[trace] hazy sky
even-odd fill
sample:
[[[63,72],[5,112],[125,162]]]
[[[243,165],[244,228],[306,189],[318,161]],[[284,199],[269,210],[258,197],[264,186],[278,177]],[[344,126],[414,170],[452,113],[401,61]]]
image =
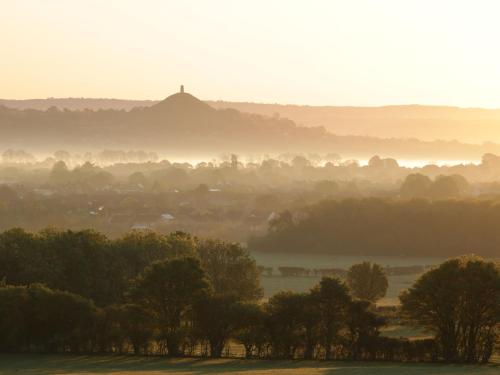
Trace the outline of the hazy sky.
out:
[[[0,98],[101,97],[140,99],[160,99],[174,92],[182,82],[188,91],[203,99],[309,104],[352,105],[374,105],[412,103],[469,106],[500,107],[500,1],[421,0],[325,1],[256,1],[179,0],[175,1],[45,0],[0,0]]]

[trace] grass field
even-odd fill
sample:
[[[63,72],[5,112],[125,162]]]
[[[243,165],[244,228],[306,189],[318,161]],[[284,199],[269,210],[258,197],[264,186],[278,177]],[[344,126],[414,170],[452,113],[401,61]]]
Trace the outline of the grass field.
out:
[[[387,256],[357,256],[317,254],[297,254],[275,253],[252,252],[252,255],[258,264],[268,267],[273,267],[273,276],[261,276],[261,284],[264,290],[264,297],[268,298],[280,291],[287,290],[297,292],[305,292],[314,286],[318,284],[321,278],[312,276],[294,277],[281,277],[278,270],[279,266],[298,266],[311,269],[318,268],[327,268],[332,267],[348,269],[351,265],[365,261],[369,261],[377,263],[383,266],[400,266],[423,265],[432,265],[441,263],[444,259],[435,257],[409,257]],[[418,274],[410,274],[412,275],[392,276],[388,277],[389,285],[386,296],[378,302],[381,305],[394,305],[399,303],[398,297],[402,290],[409,288],[419,276]]]
[[[135,374],[177,374],[181,375],[214,374],[243,374],[247,375],[282,374],[298,375],[302,374],[343,375],[363,375],[367,374],[380,375],[465,375],[469,374],[496,375],[500,374],[500,366],[494,365],[473,366],[463,365],[409,364],[378,362],[333,362],[287,361],[243,360],[224,359],[220,360],[190,359],[181,359],[173,360],[156,357],[122,356],[85,356],[41,355],[0,355],[0,374],[25,374],[30,375],[69,374],[78,374],[85,375],[110,373],[116,375]]]
[[[284,277],[276,275],[277,276],[261,276],[261,284],[264,290],[264,298],[268,298],[281,291],[305,292],[309,290],[320,282],[321,277],[308,276],[298,277]],[[415,281],[419,275],[413,275],[394,276],[388,276],[389,286],[386,296],[377,303],[380,305],[395,305],[399,304],[399,294],[405,289],[409,288]]]

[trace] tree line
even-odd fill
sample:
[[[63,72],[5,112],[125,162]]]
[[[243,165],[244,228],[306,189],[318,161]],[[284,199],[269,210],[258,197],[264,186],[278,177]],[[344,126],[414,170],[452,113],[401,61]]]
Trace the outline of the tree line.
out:
[[[397,201],[379,198],[366,198],[362,199],[326,200],[295,211],[284,210],[270,223],[268,233],[262,237],[255,237],[249,241],[249,246],[252,250],[300,253],[310,252],[316,253],[351,254],[361,255],[452,256],[473,252],[482,256],[494,257],[500,254],[500,233],[497,229],[497,224],[500,220],[500,205],[494,201],[470,200],[455,200],[431,201],[424,199],[415,199],[407,201]]]
[[[297,266],[281,266],[277,268],[281,277],[306,277],[335,276],[340,278],[344,278],[348,275],[348,271],[346,269],[338,268],[309,268]],[[430,266],[418,265],[413,265],[409,266],[386,266],[383,270],[386,276],[396,276],[422,274]],[[260,274],[264,276],[273,276],[273,267],[258,266]]]
[[[173,162],[160,158],[156,153],[139,150],[105,150],[95,153],[71,153],[65,150],[58,150],[51,155],[38,160],[35,155],[22,149],[7,149],[0,154],[0,176],[10,182],[32,182],[39,186],[48,184],[51,188],[66,189],[76,184],[85,184],[79,177],[83,172],[89,175],[106,173],[109,177],[105,184],[95,187],[123,185],[125,183],[130,186],[141,184],[146,192],[152,190],[155,184],[166,185],[162,188],[192,189],[201,184],[212,186],[223,184],[265,189],[270,186],[282,188],[298,188],[297,181],[301,181],[303,190],[314,190],[325,195],[348,196],[364,195],[369,191],[373,194],[381,190],[387,195],[409,198],[425,196],[434,199],[482,194],[498,193],[498,186],[494,186],[500,176],[500,155],[484,154],[480,164],[460,164],[448,166],[438,166],[433,164],[411,168],[400,165],[396,159],[373,156],[365,164],[355,159],[343,159],[338,153],[284,153],[270,157],[264,156],[255,158],[232,154],[225,154],[216,159],[208,159],[197,163]],[[345,189],[346,182],[356,187],[360,190],[350,192]],[[447,176],[442,182],[437,180]]]
[[[111,239],[98,232],[91,230],[76,231],[68,230],[47,229],[34,233],[17,228],[0,233],[0,277],[6,284],[19,286],[40,283],[52,289],[70,292],[92,300],[98,307],[125,301],[130,285],[130,280],[134,279],[148,266],[157,261],[182,257],[193,257],[199,259],[208,277],[219,292],[229,289],[243,299],[260,298],[262,294],[255,262],[246,249],[237,244],[211,239],[202,240],[183,232],[175,232],[165,235],[149,231],[132,231],[117,239]]]
[[[257,267],[247,251],[239,245],[216,240],[200,240],[183,233],[164,235],[149,233],[133,233],[115,241],[90,231],[78,232],[49,230],[33,234],[18,229],[0,233],[0,279],[0,352],[96,353],[123,353],[218,357],[235,355],[234,348],[242,348],[246,358],[389,360],[420,361],[487,362],[496,349],[500,319],[500,277],[498,265],[473,257],[453,259],[427,272],[407,291],[401,295],[401,320],[425,328],[433,338],[418,340],[385,337],[380,333],[388,318],[373,303],[387,290],[387,280],[380,266],[367,263],[352,266],[345,282],[333,277],[325,277],[307,293],[281,292],[262,302]]]

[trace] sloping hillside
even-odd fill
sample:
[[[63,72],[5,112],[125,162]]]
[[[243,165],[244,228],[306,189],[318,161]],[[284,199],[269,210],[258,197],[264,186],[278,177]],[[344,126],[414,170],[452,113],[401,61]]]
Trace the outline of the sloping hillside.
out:
[[[500,142],[500,109],[464,108],[444,106],[411,105],[371,107],[308,106],[220,101],[205,101],[212,107],[218,109],[235,109],[241,112],[258,114],[270,117],[281,117],[290,119],[299,125],[308,127],[320,126],[337,135],[355,135],[385,138],[415,138],[427,141],[440,140],[456,140],[466,143]],[[47,99],[12,100],[0,99],[0,106],[5,106],[10,108],[46,110],[51,107],[62,109],[77,110],[122,109],[128,111],[137,107],[147,107],[155,105],[159,101],[79,98],[49,98]]]
[[[181,155],[185,157],[203,157],[219,155],[224,152],[271,154],[286,152],[338,153],[345,158],[368,158],[376,154],[404,159],[447,160],[479,160],[484,153],[500,153],[500,145],[490,143],[482,145],[445,141],[423,142],[414,138],[381,137],[352,135],[340,135],[335,132],[329,132],[322,127],[299,126],[293,121],[282,116],[270,116],[240,111],[218,102],[220,108],[215,108],[189,94],[183,92],[172,95],[160,102],[153,103],[149,106],[136,107],[128,111],[115,109],[83,110],[62,110],[52,106],[46,110],[20,109],[0,107],[0,149],[15,148],[27,149],[34,152],[42,151],[50,153],[61,148],[85,151],[107,148],[119,149],[140,148],[172,155]],[[242,110],[257,111],[256,107],[243,106]],[[399,111],[405,116],[406,108]],[[369,112],[376,109],[370,109],[365,116],[370,117]],[[88,102],[94,105],[99,102]]]
[[[397,106],[367,107],[305,106],[215,101],[208,103],[215,108],[233,108],[240,111],[272,116],[286,117],[301,125],[308,126],[321,126],[338,135],[357,135],[387,138],[415,138],[428,141],[439,140],[455,140],[468,143],[500,142],[500,109],[465,108],[441,106],[407,105]]]

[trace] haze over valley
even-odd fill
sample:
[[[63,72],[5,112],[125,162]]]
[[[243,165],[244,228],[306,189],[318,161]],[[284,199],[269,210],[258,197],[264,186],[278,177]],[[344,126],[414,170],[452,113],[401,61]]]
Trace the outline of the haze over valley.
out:
[[[24,144],[43,154],[70,145],[81,152],[92,150],[122,148],[140,148],[157,152],[170,158],[192,160],[210,159],[228,152],[257,156],[264,153],[276,155],[285,152],[335,152],[347,159],[367,160],[375,154],[404,160],[409,165],[422,165],[429,161],[439,164],[458,164],[462,162],[478,162],[484,153],[500,153],[500,145],[496,143],[496,128],[500,123],[500,110],[466,109],[446,107],[412,106],[364,107],[320,107],[208,101],[204,102],[185,92],[171,95],[162,101],[142,101],[103,99],[88,99],[0,100],[2,142],[3,146],[20,147]],[[50,123],[50,127],[42,127],[39,123]]]
[[[0,374],[228,374],[397,375],[401,374],[498,375],[500,363],[500,55],[498,47],[500,3],[493,1],[412,0],[216,1],[188,0],[0,0],[0,357]]]

